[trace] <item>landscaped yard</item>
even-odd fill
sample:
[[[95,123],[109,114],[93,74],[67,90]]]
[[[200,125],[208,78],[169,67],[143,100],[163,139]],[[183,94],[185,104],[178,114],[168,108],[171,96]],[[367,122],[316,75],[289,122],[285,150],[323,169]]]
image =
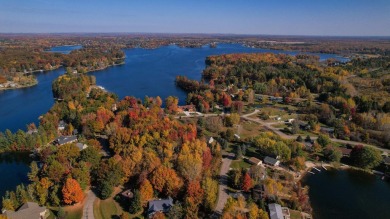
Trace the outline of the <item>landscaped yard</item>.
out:
[[[122,207],[114,200],[115,195],[114,195],[109,198],[105,200],[103,200],[97,199],[94,203],[94,215],[96,219],[109,219],[113,218],[118,217],[123,213]],[[112,194],[116,194],[119,193],[120,189],[116,189],[114,193]]]
[[[231,168],[238,169],[242,169],[240,168],[246,169],[250,167],[252,165],[243,160],[235,160],[234,162],[233,160],[230,166]]]

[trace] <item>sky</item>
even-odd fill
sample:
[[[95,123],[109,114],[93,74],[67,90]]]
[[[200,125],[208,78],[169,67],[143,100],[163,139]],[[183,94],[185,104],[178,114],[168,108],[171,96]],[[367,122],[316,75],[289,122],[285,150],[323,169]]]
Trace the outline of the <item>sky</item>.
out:
[[[116,32],[143,33],[205,33],[238,34],[289,35],[351,36],[390,36],[390,0],[0,0],[0,33],[93,33]]]

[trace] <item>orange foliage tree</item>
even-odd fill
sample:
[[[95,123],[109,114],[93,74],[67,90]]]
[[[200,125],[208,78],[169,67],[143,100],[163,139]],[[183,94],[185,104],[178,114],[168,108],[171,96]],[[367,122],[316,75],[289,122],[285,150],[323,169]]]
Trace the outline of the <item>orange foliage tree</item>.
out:
[[[82,201],[84,197],[84,194],[79,184],[75,179],[69,178],[68,178],[65,183],[64,187],[62,188],[63,200],[65,204],[67,204],[78,203]]]

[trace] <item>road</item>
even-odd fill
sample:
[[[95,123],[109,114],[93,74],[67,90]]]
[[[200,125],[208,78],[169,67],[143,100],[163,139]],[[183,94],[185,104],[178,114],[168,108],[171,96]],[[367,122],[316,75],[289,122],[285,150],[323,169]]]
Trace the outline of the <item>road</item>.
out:
[[[217,214],[222,215],[222,212],[227,200],[229,196],[227,192],[228,175],[227,174],[229,170],[230,165],[232,161],[230,158],[223,158],[222,160],[222,164],[220,172],[219,189],[218,197],[218,201],[216,206],[215,211]]]
[[[260,112],[257,108],[254,112],[244,115],[241,116],[241,118],[261,124],[262,126],[278,135],[282,138],[287,139],[295,139],[299,136],[297,135],[288,135],[283,132],[282,132],[277,128],[272,125],[277,124],[279,123],[274,122],[268,123],[258,118],[251,118],[250,116],[256,115],[256,114]],[[371,145],[360,142],[345,140],[333,138],[329,138],[331,139],[331,141],[340,143],[345,144],[357,145],[361,145],[375,148],[379,150],[388,154],[390,154],[390,150],[373,145]],[[312,137],[311,135],[311,139],[314,140],[318,138],[314,136]]]
[[[83,210],[83,214],[82,219],[94,219],[93,206],[94,201],[96,200],[96,196],[93,191],[89,190],[87,194],[87,196],[84,205]]]

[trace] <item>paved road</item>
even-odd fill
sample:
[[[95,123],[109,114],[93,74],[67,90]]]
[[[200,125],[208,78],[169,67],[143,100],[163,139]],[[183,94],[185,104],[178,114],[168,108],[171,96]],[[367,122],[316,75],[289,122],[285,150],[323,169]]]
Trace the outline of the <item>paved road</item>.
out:
[[[94,219],[93,206],[93,204],[96,199],[96,195],[90,189],[87,194],[87,196],[84,205],[83,210],[83,214],[82,219]]]
[[[281,137],[285,139],[295,139],[299,136],[297,135],[288,135],[283,132],[282,132],[277,128],[273,126],[275,122],[268,123],[258,118],[252,118],[249,116],[256,115],[259,111],[257,108],[254,112],[244,115],[241,116],[241,118],[258,123],[262,125],[267,129],[273,132]],[[331,138],[331,141],[345,144],[358,145],[362,145],[375,148],[383,152],[390,154],[390,150],[373,145],[371,145],[360,142],[345,140],[333,138]],[[318,138],[314,136],[310,139],[314,140]]]
[[[220,172],[219,188],[219,192],[218,201],[215,210],[216,213],[222,215],[222,212],[226,202],[229,196],[227,192],[228,175],[227,174],[229,170],[230,165],[232,161],[230,158],[223,158],[222,160],[222,164]]]

